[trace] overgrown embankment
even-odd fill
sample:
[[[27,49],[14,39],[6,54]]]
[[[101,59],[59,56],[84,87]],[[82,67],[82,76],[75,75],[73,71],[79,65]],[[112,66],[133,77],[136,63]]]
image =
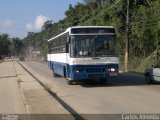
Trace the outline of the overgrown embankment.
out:
[[[157,60],[156,56],[156,52],[153,52],[152,54],[147,57],[139,58],[132,58],[134,59],[130,60],[129,69],[131,71],[137,72],[144,73],[144,70],[149,67],[151,67],[151,66],[156,64]]]
[[[133,71],[140,72],[144,71],[145,67],[146,67],[155,62],[160,55],[160,0],[130,0],[129,11],[129,25],[126,24],[127,2],[126,0],[86,0],[82,3],[78,3],[75,6],[69,5],[69,8],[65,12],[66,17],[58,22],[48,21],[45,23],[41,31],[37,33],[29,32],[27,37],[24,40],[25,46],[29,46],[34,48],[35,50],[39,49],[44,56],[47,52],[47,45],[44,41],[56,35],[61,32],[63,32],[66,28],[70,26],[83,25],[95,25],[114,26],[117,30],[117,43],[119,47],[119,54],[121,62],[121,67],[123,70],[123,61],[125,49],[126,39],[126,31],[129,30],[129,70]],[[129,29],[126,29],[128,25]]]

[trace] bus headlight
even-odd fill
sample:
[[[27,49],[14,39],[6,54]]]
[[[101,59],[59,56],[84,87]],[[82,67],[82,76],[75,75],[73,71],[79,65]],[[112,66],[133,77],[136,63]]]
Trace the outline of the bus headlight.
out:
[[[75,73],[79,73],[81,71],[78,70],[74,70]]]
[[[74,69],[73,72],[76,73],[83,72],[83,70],[81,69]]]

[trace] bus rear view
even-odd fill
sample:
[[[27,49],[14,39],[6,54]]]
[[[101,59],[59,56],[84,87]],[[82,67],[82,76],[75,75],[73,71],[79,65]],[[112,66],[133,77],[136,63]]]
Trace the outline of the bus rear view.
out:
[[[65,49],[64,53],[58,53],[60,52],[52,53],[48,54],[49,64],[50,68],[55,72],[54,74],[60,75],[66,77],[67,79],[67,83],[70,84],[77,81],[98,80],[102,82],[102,83],[106,83],[107,79],[117,77],[119,73],[118,72],[119,59],[118,59],[116,51],[116,35],[115,28],[111,26],[76,26],[78,27],[73,27],[69,28],[64,32],[67,36],[65,42]],[[61,60],[58,61],[58,57],[62,59],[63,57],[63,61]],[[57,37],[63,36],[63,33]],[[54,39],[51,40],[54,41]],[[59,70],[54,70],[57,69]]]

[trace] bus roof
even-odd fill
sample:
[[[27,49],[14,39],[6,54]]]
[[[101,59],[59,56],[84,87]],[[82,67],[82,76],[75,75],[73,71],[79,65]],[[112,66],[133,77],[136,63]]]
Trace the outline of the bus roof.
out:
[[[71,30],[75,28],[115,28],[112,26],[74,26],[72,27],[67,28],[64,32],[63,32],[49,39],[48,42],[53,40],[53,39],[57,38],[62,35],[69,32],[70,34],[71,32]]]

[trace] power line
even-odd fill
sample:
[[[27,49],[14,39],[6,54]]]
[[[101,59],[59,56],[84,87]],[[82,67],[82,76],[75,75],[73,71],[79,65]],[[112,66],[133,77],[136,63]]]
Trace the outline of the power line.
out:
[[[121,0],[116,1],[114,4],[111,5],[107,10],[105,10],[105,12],[108,11],[117,5]],[[91,12],[91,14],[93,14],[96,13],[97,11],[100,10],[100,8],[103,8],[105,6],[99,7]],[[83,18],[85,21],[86,17],[88,17],[88,15],[86,15],[79,20],[74,21],[75,24],[76,22],[83,21]],[[102,15],[102,14],[100,14],[94,17],[92,17],[92,19],[89,20],[92,20]],[[103,13],[103,14],[105,14]]]
[[[155,31],[155,27],[151,26],[153,27],[149,27],[139,28],[132,28],[131,32],[132,31],[139,30],[143,30],[144,31],[150,29],[154,29]]]
[[[158,21],[156,22],[160,21],[160,18],[158,18],[156,19],[144,21],[134,21],[133,19],[129,21],[133,22],[142,23],[151,22],[155,21],[153,22]],[[159,17],[159,16],[158,15],[158,17]]]
[[[149,1],[150,0],[146,0],[149,5],[151,8],[152,10],[152,7]]]
[[[144,30],[148,29],[146,30],[151,29],[155,29],[155,28],[159,29],[159,25],[157,23],[153,23],[151,24],[141,25],[137,24],[133,26],[131,24],[131,28],[129,28],[129,33],[131,31],[140,30]],[[118,31],[121,32],[125,32],[126,31],[126,27],[124,24],[122,27],[121,25],[121,29],[120,27]]]
[[[121,0],[119,0],[112,5],[111,4],[111,8],[110,6],[107,10],[104,11],[107,12],[116,6]],[[100,16],[104,14],[105,13],[101,14],[103,13],[99,14],[91,19],[91,20],[95,19]]]

